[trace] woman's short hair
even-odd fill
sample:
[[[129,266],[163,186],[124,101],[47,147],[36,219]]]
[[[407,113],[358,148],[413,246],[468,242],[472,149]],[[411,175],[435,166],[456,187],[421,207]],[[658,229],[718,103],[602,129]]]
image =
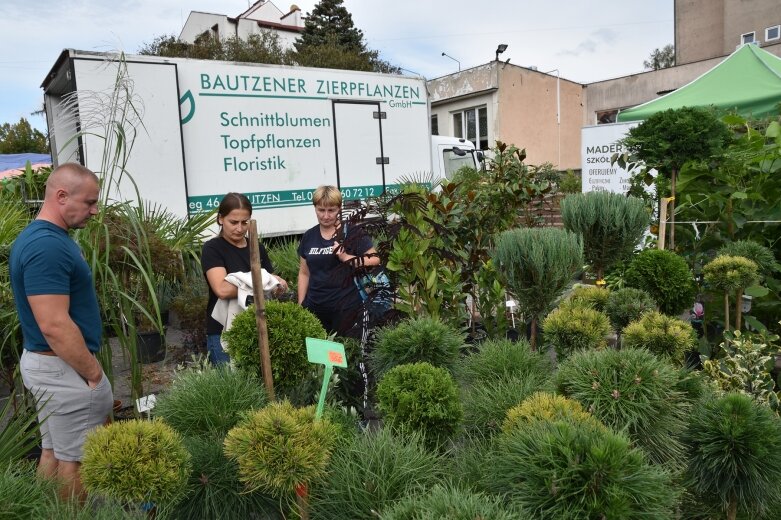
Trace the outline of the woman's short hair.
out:
[[[251,216],[252,214],[252,206],[248,198],[243,193],[231,192],[224,196],[218,208],[218,225],[219,223],[219,217],[225,217],[232,211],[238,209],[244,209],[248,211]]]
[[[313,205],[317,206],[322,205],[328,207],[336,206],[340,207],[342,204],[342,196],[340,190],[335,186],[329,185],[318,186],[313,195]]]

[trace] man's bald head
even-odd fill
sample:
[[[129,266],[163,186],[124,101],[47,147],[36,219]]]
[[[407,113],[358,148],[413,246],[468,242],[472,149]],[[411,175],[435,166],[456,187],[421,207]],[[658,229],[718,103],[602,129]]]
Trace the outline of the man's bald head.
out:
[[[45,196],[47,199],[56,195],[57,191],[62,189],[71,194],[78,193],[86,180],[90,180],[99,183],[99,179],[96,174],[87,168],[77,163],[64,163],[53,170],[47,179]]]

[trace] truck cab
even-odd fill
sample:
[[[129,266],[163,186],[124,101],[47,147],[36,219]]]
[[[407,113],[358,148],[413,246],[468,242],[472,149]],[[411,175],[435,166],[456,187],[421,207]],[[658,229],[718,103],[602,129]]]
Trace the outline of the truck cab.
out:
[[[467,166],[471,168],[478,169],[482,168],[483,157],[483,153],[475,148],[474,144],[470,141],[463,138],[433,135],[431,137],[432,161],[432,166],[435,173],[441,178],[452,179],[454,173],[463,166]]]

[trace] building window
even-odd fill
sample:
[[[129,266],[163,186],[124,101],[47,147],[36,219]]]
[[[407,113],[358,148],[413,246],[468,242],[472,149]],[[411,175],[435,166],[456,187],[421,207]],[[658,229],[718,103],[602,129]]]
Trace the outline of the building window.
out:
[[[431,134],[434,135],[439,135],[438,126],[438,117],[435,113],[434,115],[431,115]]]
[[[765,41],[778,40],[781,36],[781,25],[776,25],[771,27],[766,28],[765,35]]]
[[[741,43],[743,44],[747,44],[755,42],[755,32],[751,31],[753,32],[742,34],[741,37]]]
[[[457,112],[453,114],[453,125],[455,137],[465,138],[472,142],[478,150],[484,150],[489,148],[488,141],[487,107],[476,107]]]
[[[612,110],[596,111],[597,125],[615,123],[616,121],[618,110],[613,108]]]

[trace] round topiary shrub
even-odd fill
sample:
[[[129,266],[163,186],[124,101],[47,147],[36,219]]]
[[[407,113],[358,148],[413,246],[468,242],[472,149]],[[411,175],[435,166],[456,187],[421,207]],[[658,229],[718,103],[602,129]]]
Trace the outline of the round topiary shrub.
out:
[[[753,401],[749,396],[741,394],[730,394],[696,407],[684,437],[689,455],[687,474],[689,488],[708,501],[717,501],[727,513],[727,519],[734,520],[738,512],[746,513],[748,518],[755,518],[763,514],[768,506],[781,501],[780,489],[778,483],[781,479],[781,421],[769,408]]]
[[[461,389],[461,397],[464,414],[463,424],[466,430],[473,433],[480,432],[489,436],[499,432],[508,410],[522,402],[526,398],[536,392],[549,387],[549,380],[535,377],[509,376],[501,378],[491,378],[481,382]]]
[[[498,438],[496,454],[487,461],[488,470],[487,483],[492,490],[523,510],[534,512],[534,518],[650,518],[662,520],[672,518],[675,498],[668,473],[656,466],[649,464],[642,451],[631,447],[627,437],[585,422],[537,420],[529,422],[511,433]]]
[[[747,258],[740,256],[720,256],[706,264],[703,268],[703,273],[705,282],[720,290],[727,291],[732,291],[745,288],[755,283],[758,277],[758,267],[755,262]]]
[[[519,512],[509,509],[499,497],[459,489],[452,486],[435,485],[435,487],[422,493],[408,495],[383,512],[382,516],[383,520],[418,520],[422,518],[429,520],[473,520],[477,519],[510,520],[519,518]]]
[[[648,292],[640,289],[629,287],[616,290],[610,293],[605,306],[605,312],[608,316],[612,325],[615,330],[620,332],[631,322],[638,320],[645,312],[657,310],[655,301]]]
[[[625,349],[619,351],[608,349],[600,351],[583,351],[574,354],[561,363],[554,379],[558,393],[579,401],[584,408],[607,426],[617,431],[625,431],[636,445],[645,449],[652,461],[659,463],[680,462],[683,452],[678,437],[683,430],[689,407],[676,388],[679,376],[677,371],[668,363],[658,358],[647,350]]]
[[[377,386],[377,398],[386,424],[395,428],[420,432],[429,446],[439,446],[453,435],[457,430],[463,417],[463,411],[459,398],[458,389],[451,375],[444,369],[425,363],[400,365],[387,372]]]
[[[746,258],[756,263],[759,269],[760,274],[767,276],[771,274],[779,268],[772,250],[753,241],[749,240],[737,240],[726,244],[717,251],[717,257],[726,256],[737,256]]]
[[[466,343],[464,334],[439,320],[429,317],[418,317],[405,320],[395,326],[382,328],[377,331],[375,345],[372,355],[372,368],[379,378],[387,371],[398,365],[420,362],[426,362],[432,365],[451,370],[456,362],[461,348]]]
[[[88,491],[102,494],[128,504],[151,502],[162,505],[176,502],[184,491],[191,468],[189,454],[185,448],[181,436],[161,420],[132,420],[112,423],[94,430],[87,434],[80,471],[83,484]]]
[[[190,370],[179,372],[170,389],[159,396],[153,412],[181,434],[186,436],[209,435],[224,437],[230,429],[236,425],[242,413],[251,410],[262,408],[267,402],[266,392],[261,382],[251,372],[234,370],[226,366],[208,367],[202,371]]]
[[[386,427],[376,432],[367,432],[340,446],[333,455],[326,479],[311,488],[310,503],[312,518],[331,520],[370,518],[377,516],[375,512],[382,511],[390,505],[418,490],[429,488],[442,479],[441,465],[442,461],[440,456],[426,449],[420,436],[413,433],[400,434]]]
[[[227,458],[223,450],[222,439],[211,436],[185,437],[184,443],[191,456],[192,471],[189,476],[185,495],[164,518],[187,520],[199,518],[212,519],[249,518],[258,517],[269,519],[281,518],[278,500],[260,491],[245,492],[243,484],[239,481],[239,472],[236,462]]]
[[[567,301],[574,306],[581,307],[588,307],[596,310],[602,312],[604,311],[609,297],[611,293],[609,289],[592,285],[576,285],[568,296]]]
[[[590,423],[597,427],[605,427],[592,415],[584,410],[579,402],[559,395],[545,392],[536,392],[525,400],[519,405],[509,409],[502,427],[503,434],[510,434],[515,430],[523,427],[530,422],[535,420],[552,421],[569,421]]]
[[[695,348],[697,341],[697,335],[691,324],[680,319],[665,315],[655,311],[644,313],[639,320],[631,323],[623,330],[622,346],[626,348],[644,348],[663,358],[667,358],[677,364],[683,364],[685,352]]]
[[[628,287],[633,287],[644,290],[652,296],[661,311],[666,314],[676,316],[691,307],[696,295],[696,288],[691,271],[683,258],[670,251],[655,249],[646,249],[634,258],[625,272],[625,282]]]
[[[459,381],[466,385],[480,385],[489,380],[494,379],[519,378],[524,379],[533,378],[541,384],[548,379],[552,373],[552,364],[550,358],[545,354],[532,351],[526,339],[515,343],[505,339],[485,341],[479,345],[479,350],[463,358],[459,362],[455,372]]]
[[[326,339],[326,332],[319,320],[310,312],[295,303],[270,300],[266,302],[266,312],[271,363],[274,384],[284,389],[299,384],[312,370],[307,358],[305,343],[305,337]],[[234,318],[231,328],[223,333],[223,338],[227,343],[227,350],[236,366],[260,375],[261,371],[258,337],[254,306],[250,306]]]
[[[606,336],[611,332],[609,320],[605,314],[589,307],[581,307],[570,304],[564,304],[550,313],[543,322],[543,330],[546,343],[553,345],[559,360],[563,359],[575,352],[580,350],[601,349],[607,346]]]
[[[295,408],[288,401],[273,403],[261,410],[254,412],[230,431],[224,441],[224,449],[227,456],[238,463],[239,478],[245,485],[247,491],[264,490],[280,497],[294,491],[298,485],[306,485],[325,475],[327,466],[338,432],[336,427],[324,417],[315,421],[315,407]]]

